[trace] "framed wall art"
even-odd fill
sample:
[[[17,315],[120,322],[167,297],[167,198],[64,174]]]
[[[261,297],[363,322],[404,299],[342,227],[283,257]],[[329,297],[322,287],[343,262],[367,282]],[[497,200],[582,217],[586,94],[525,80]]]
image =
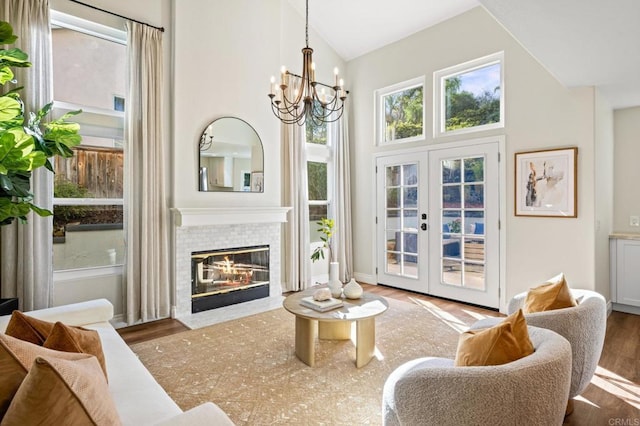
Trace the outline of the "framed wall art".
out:
[[[552,217],[577,218],[577,147],[515,153],[515,216]]]

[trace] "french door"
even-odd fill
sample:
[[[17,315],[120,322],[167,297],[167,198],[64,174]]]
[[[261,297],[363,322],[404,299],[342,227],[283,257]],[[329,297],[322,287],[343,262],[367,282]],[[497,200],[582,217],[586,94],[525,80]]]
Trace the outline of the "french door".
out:
[[[496,142],[452,148],[436,149],[423,152],[380,157],[377,161],[377,262],[379,283],[414,291],[494,308],[499,307],[499,146]]]

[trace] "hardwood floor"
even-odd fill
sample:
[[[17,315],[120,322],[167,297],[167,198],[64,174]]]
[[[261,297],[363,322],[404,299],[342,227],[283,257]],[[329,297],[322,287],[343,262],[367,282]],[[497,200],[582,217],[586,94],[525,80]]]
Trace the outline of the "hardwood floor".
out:
[[[640,426],[640,316],[618,312],[614,312],[608,317],[605,343],[598,369],[587,389],[576,399],[573,413],[565,418],[564,425],[599,426]],[[502,316],[498,312],[464,304],[387,287],[363,284],[365,291],[404,301],[419,301],[429,307],[438,310],[453,322],[458,322],[461,326],[468,325],[485,316]],[[128,344],[132,344],[188,330],[189,329],[177,320],[166,319],[149,323],[118,329],[119,333]]]

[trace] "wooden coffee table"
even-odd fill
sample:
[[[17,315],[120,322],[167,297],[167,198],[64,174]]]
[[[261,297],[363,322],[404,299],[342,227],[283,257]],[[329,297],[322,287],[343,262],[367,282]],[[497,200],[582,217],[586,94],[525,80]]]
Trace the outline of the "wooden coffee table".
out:
[[[386,311],[389,305],[384,298],[374,294],[366,293],[359,299],[343,299],[344,305],[331,311],[321,312],[300,305],[300,300],[304,297],[311,296],[317,288],[314,288],[295,293],[285,298],[283,305],[285,309],[295,315],[295,352],[297,357],[307,365],[314,366],[315,360],[315,344],[316,332],[319,339],[328,340],[347,340],[351,338],[351,322],[356,321],[356,367],[360,368],[368,364],[374,355],[375,347],[375,317]]]

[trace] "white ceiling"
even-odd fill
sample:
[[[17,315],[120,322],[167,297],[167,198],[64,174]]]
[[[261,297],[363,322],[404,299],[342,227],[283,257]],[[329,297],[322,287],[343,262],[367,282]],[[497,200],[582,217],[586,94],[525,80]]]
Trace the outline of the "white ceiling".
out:
[[[311,26],[341,57],[347,61],[443,21],[481,4],[551,73],[566,87],[585,86],[597,86],[614,109],[640,105],[640,0],[393,0],[310,0],[309,20]],[[304,16],[305,0],[288,0]]]

